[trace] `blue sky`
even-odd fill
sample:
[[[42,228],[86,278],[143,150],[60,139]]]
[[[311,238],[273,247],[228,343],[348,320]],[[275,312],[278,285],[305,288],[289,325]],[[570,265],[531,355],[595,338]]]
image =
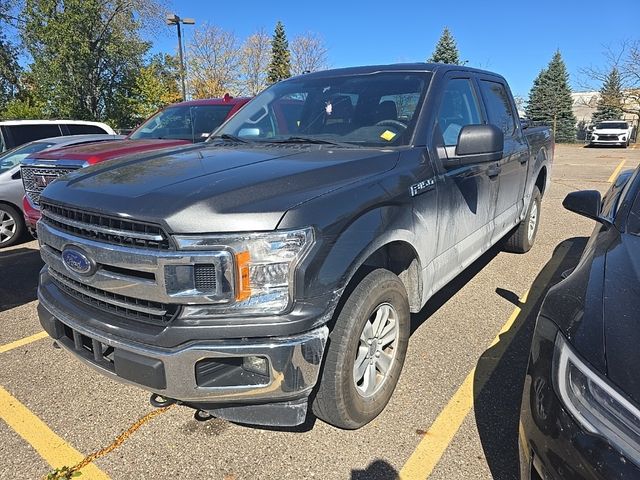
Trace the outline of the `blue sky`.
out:
[[[535,75],[548,63],[556,49],[560,49],[569,70],[574,89],[582,90],[579,68],[605,64],[603,52],[606,45],[616,46],[624,39],[638,39],[637,16],[630,1],[614,4],[592,1],[489,1],[447,0],[435,3],[424,0],[359,2],[346,0],[292,1],[261,1],[247,0],[227,3],[203,0],[174,0],[172,9],[181,17],[194,17],[197,23],[211,22],[234,32],[241,40],[262,26],[271,34],[277,20],[282,20],[289,38],[308,30],[320,34],[328,45],[330,65],[334,67],[414,61],[423,61],[430,56],[444,26],[448,26],[457,41],[461,58],[469,61],[469,65],[496,71],[506,77],[516,95],[527,95]],[[172,52],[176,49],[175,31],[167,28],[167,33],[155,39],[154,50]],[[187,40],[193,27],[185,26]]]

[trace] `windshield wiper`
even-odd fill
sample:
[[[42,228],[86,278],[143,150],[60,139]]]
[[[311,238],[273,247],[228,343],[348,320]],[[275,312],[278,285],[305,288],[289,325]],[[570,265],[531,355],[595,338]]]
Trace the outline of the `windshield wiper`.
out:
[[[236,136],[231,134],[223,133],[225,134],[217,135],[210,138],[213,139],[219,139],[226,140],[234,142],[243,143],[249,143],[249,141]]]
[[[317,138],[298,136],[291,136],[286,138],[277,140],[271,140],[271,143],[297,143],[318,144],[322,144],[338,146],[352,146],[354,145],[338,142]]]

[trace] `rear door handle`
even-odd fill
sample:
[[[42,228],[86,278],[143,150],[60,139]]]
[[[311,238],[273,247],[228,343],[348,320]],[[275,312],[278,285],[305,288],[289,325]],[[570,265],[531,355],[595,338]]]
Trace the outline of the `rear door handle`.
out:
[[[487,169],[487,173],[488,177],[493,178],[497,177],[499,175],[501,171],[501,167],[496,165],[495,165],[493,166],[492,166]]]

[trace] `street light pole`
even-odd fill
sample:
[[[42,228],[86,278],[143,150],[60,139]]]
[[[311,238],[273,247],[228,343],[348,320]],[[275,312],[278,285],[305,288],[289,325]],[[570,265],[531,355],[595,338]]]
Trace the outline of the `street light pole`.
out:
[[[183,19],[178,16],[179,15],[174,14],[167,16],[166,21],[167,25],[177,25],[178,48],[180,63],[180,72],[182,92],[183,101],[186,101],[186,93],[185,72],[184,55],[183,50],[182,39],[181,24],[195,25],[194,19],[190,18],[185,18]]]

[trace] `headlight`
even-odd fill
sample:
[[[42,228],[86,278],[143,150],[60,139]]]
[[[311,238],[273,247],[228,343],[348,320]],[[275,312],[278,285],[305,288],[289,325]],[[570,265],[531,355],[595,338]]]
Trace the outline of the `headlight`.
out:
[[[186,306],[183,310],[183,316],[187,318],[202,318],[214,315],[234,313],[241,314],[275,314],[283,312],[289,305],[291,298],[295,268],[313,245],[314,239],[313,229],[309,227],[297,230],[262,233],[208,235],[196,236],[174,236],[180,250],[231,251],[234,259],[234,283],[235,301],[223,305],[207,306],[202,305]]]
[[[554,360],[554,382],[558,394],[567,409],[576,420],[588,432],[602,436],[615,446],[629,459],[640,465],[640,410],[596,372],[578,357],[561,334],[556,337]]]

